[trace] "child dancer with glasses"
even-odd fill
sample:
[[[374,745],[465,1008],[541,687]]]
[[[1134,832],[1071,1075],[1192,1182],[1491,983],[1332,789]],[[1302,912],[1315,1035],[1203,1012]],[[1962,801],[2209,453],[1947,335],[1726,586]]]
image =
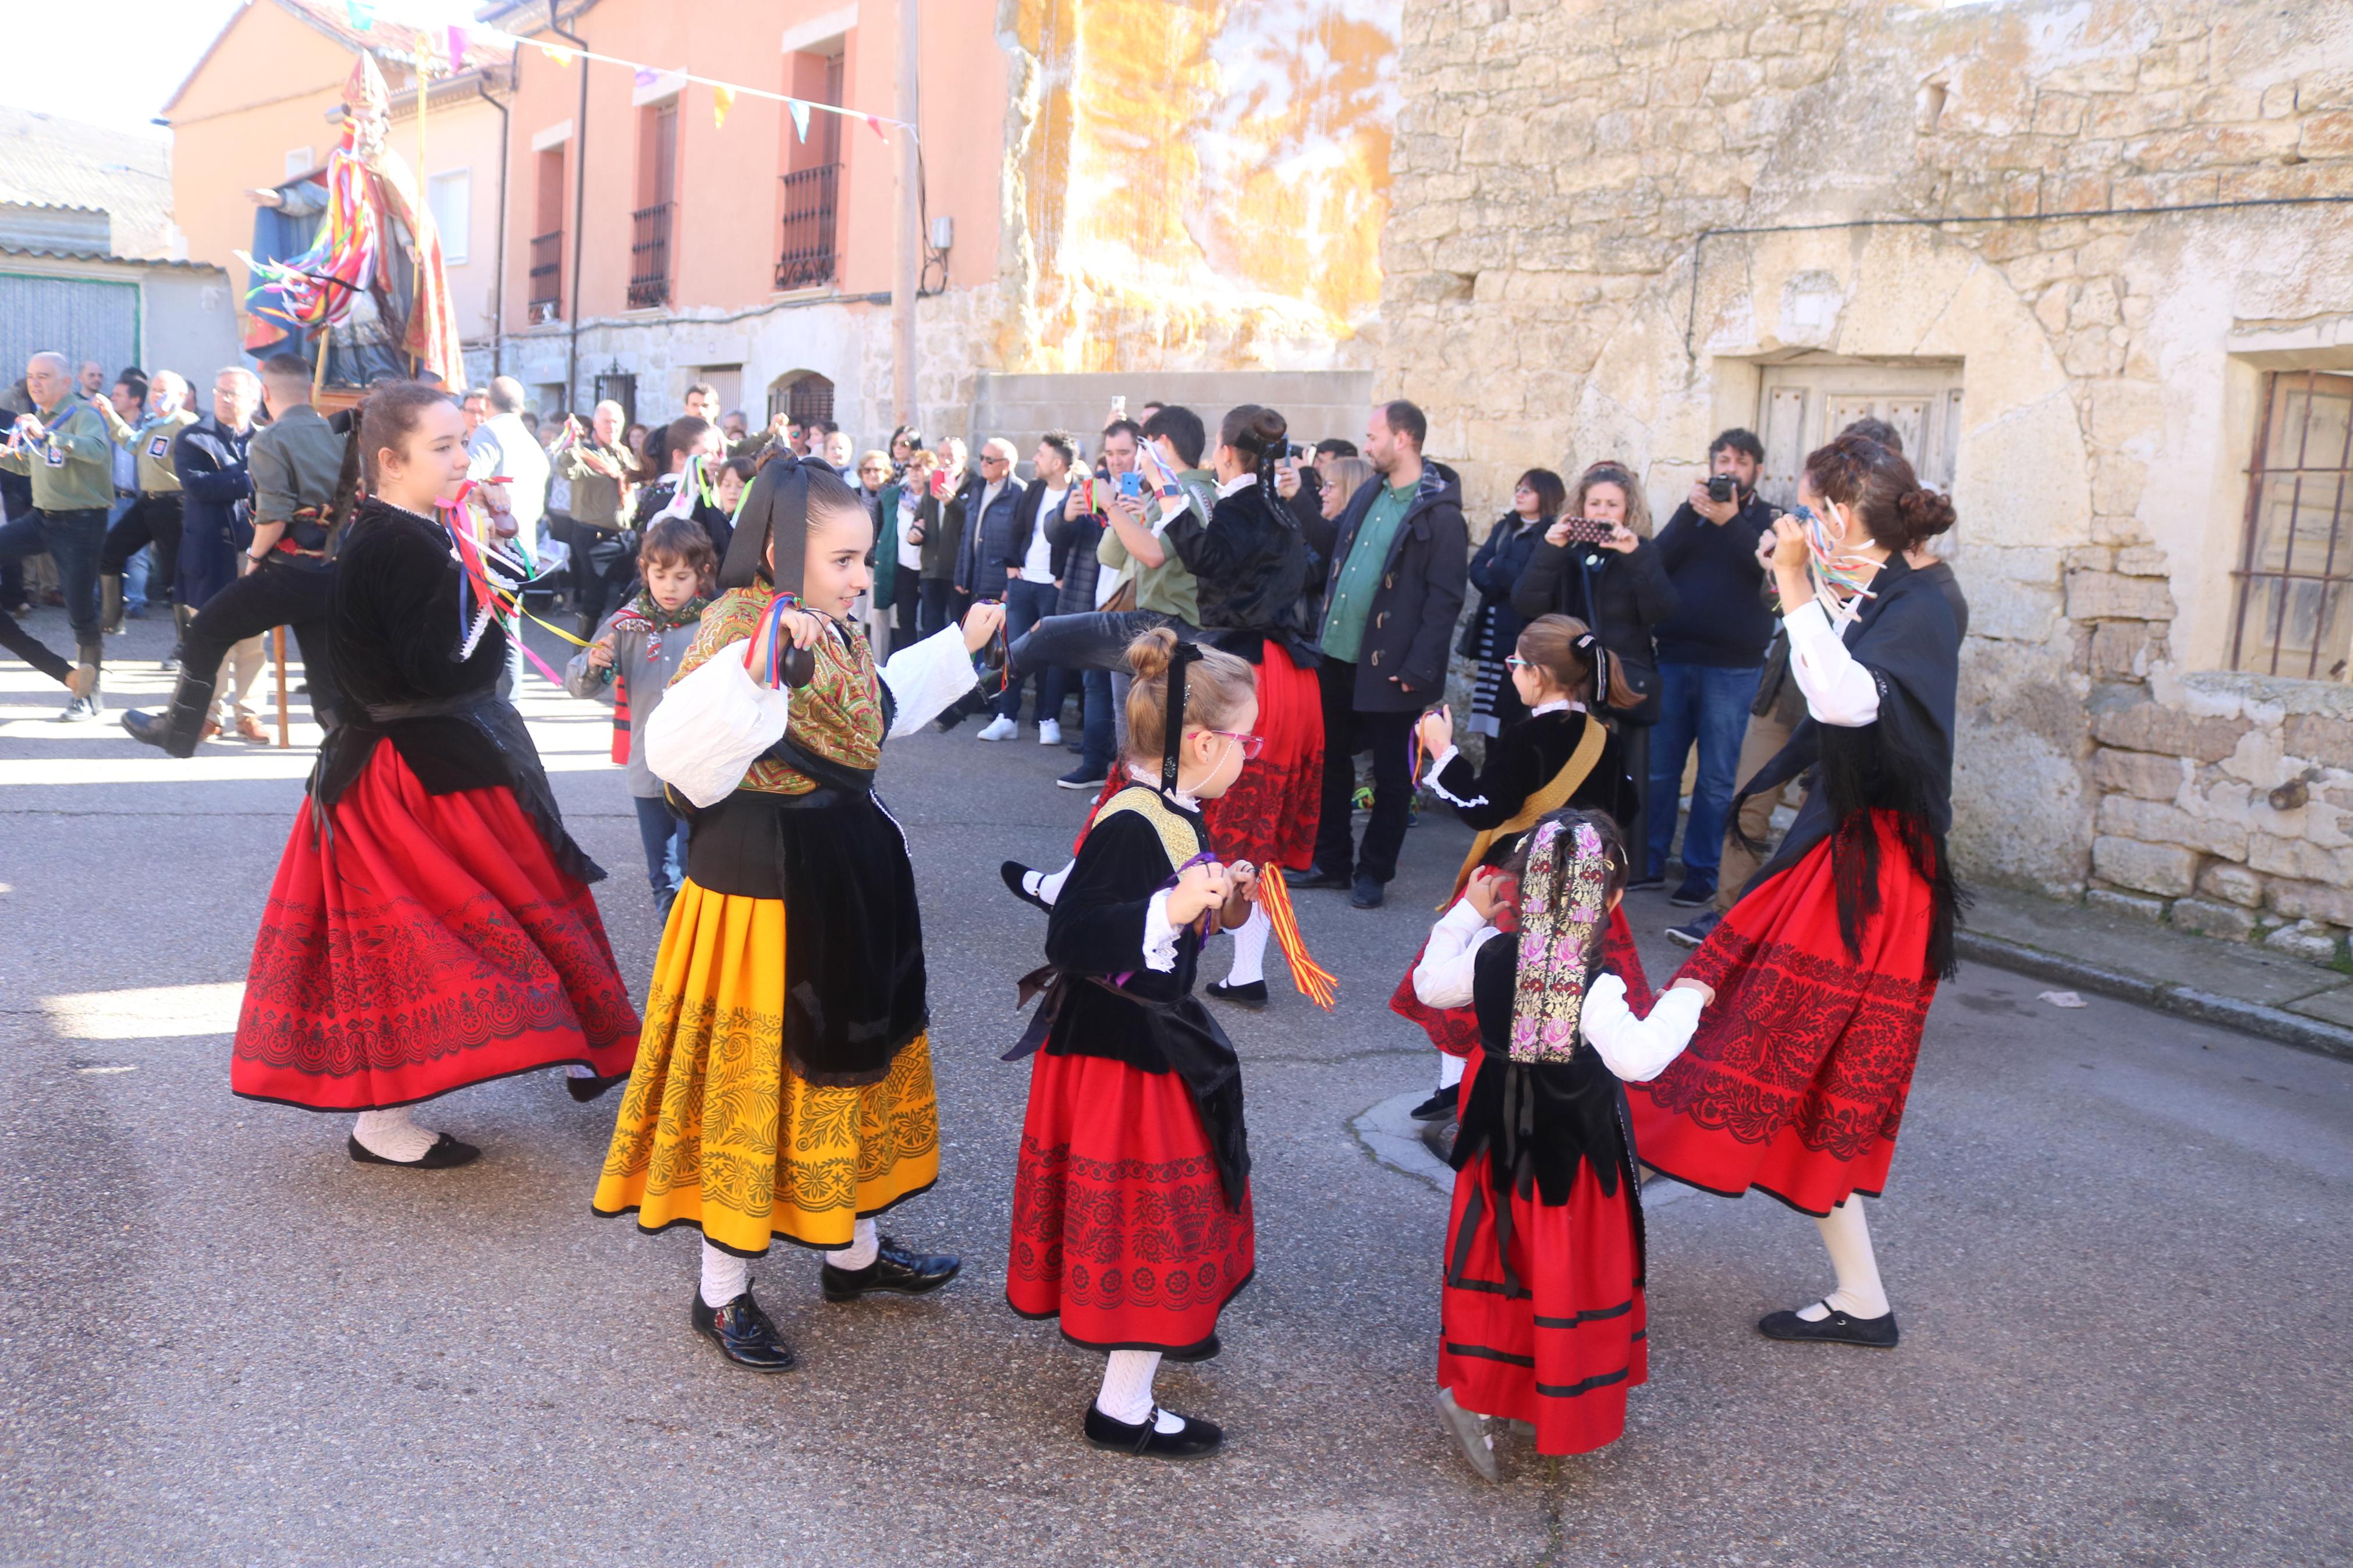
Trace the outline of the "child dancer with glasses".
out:
[[[1442,707],[1422,716],[1418,733],[1428,756],[1425,781],[1478,834],[1444,909],[1453,907],[1470,887],[1512,856],[1526,830],[1547,813],[1573,805],[1626,822],[1636,808],[1635,784],[1626,768],[1621,742],[1598,716],[1605,691],[1626,696],[1623,672],[1585,624],[1567,616],[1546,615],[1523,627],[1506,668],[1527,713],[1488,745],[1486,766],[1476,772],[1454,746],[1451,711]],[[1468,1006],[1436,1009],[1416,997],[1413,981],[1419,953],[1391,997],[1391,1010],[1423,1026],[1441,1054],[1437,1089],[1409,1113],[1419,1121],[1442,1121],[1455,1114],[1465,1062],[1478,1044],[1478,1025]],[[1621,916],[1612,915],[1609,931],[1615,959],[1640,1000],[1648,1000],[1641,966]]]
[[[1255,913],[1256,870],[1247,862],[1221,863],[1213,851],[1202,810],[1242,778],[1259,710],[1251,668],[1235,656],[1180,644],[1173,628],[1155,628],[1133,643],[1124,785],[1101,805],[1049,918],[1046,965],[1023,980],[1022,994],[1045,997],[1011,1059],[1035,1053],[1014,1197],[1007,1300],[1023,1317],[1059,1317],[1065,1339],[1109,1352],[1103,1384],[1083,1418],[1083,1436],[1097,1447],[1173,1460],[1207,1456],[1222,1444],[1218,1426],[1160,1409],[1152,1388],[1161,1361],[1203,1362],[1219,1353],[1219,1314],[1254,1271],[1254,1237],[1240,1079],[1234,1048],[1192,991],[1204,940]]]

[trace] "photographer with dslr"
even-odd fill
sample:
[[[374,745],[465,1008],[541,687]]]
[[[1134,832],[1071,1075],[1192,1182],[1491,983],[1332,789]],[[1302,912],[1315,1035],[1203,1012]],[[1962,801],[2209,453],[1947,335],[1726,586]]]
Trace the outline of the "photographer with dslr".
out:
[[[1653,629],[1675,615],[1681,600],[1653,542],[1647,498],[1630,468],[1607,458],[1588,467],[1569,490],[1565,510],[1532,550],[1511,595],[1512,609],[1525,622],[1547,614],[1563,614],[1588,625],[1620,664],[1629,685],[1642,700],[1632,707],[1612,708],[1629,771],[1642,790],[1644,809],[1639,819],[1621,824],[1630,858],[1629,887],[1656,886],[1656,868],[1643,866],[1643,820],[1650,814],[1649,729],[1659,720],[1661,679],[1653,645]],[[1662,807],[1672,817],[1675,802],[1671,792]]]
[[[1721,432],[1709,449],[1710,476],[1698,482],[1657,538],[1657,550],[1681,602],[1678,611],[1657,629],[1662,708],[1650,747],[1650,797],[1658,804],[1648,821],[1648,860],[1653,874],[1663,874],[1675,833],[1675,802],[1687,756],[1696,742],[1699,762],[1683,839],[1684,878],[1670,899],[1679,908],[1704,906],[1715,899],[1725,818],[1738,781],[1735,767],[1775,622],[1759,592],[1765,572],[1757,556],[1759,535],[1770,533],[1778,510],[1755,493],[1763,455],[1758,438],[1746,428]]]

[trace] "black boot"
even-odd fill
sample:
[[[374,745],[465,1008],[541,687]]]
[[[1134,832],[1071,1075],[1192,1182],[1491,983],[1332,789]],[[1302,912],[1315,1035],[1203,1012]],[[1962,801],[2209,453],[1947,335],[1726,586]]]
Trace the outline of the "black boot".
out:
[[[119,635],[123,631],[124,598],[123,577],[118,574],[102,574],[100,578],[101,604],[100,626],[104,635]]]
[[[716,1310],[705,1304],[698,1289],[692,1300],[690,1320],[694,1330],[714,1342],[728,1360],[749,1370],[770,1373],[790,1370],[797,1360],[748,1289]]]
[[[212,691],[197,692],[185,670],[175,683],[172,705],[160,716],[134,710],[122,717],[122,726],[133,738],[163,749],[170,755],[182,758],[192,756],[202,740],[211,704]]]
[[[858,1271],[842,1269],[828,1262],[821,1267],[820,1284],[826,1300],[843,1303],[876,1290],[916,1296],[935,1290],[952,1280],[960,1269],[960,1259],[954,1255],[927,1255],[913,1253],[897,1246],[890,1237],[881,1237],[875,1262]]]

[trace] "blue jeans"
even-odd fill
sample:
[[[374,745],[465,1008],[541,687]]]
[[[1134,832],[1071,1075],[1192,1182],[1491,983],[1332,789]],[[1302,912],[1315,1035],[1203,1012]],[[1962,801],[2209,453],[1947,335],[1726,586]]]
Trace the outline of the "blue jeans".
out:
[[[916,631],[918,639],[927,637],[943,629],[955,619],[955,590],[951,579],[918,579]]]
[[[1762,666],[1736,668],[1664,662],[1659,664],[1662,711],[1651,734],[1648,858],[1652,875],[1663,870],[1675,837],[1676,807],[1684,764],[1694,740],[1698,748],[1697,774],[1684,833],[1683,859],[1689,876],[1713,883],[1718,871],[1723,836],[1737,779],[1736,767]]]
[[[109,521],[106,508],[56,511],[35,509],[0,525],[0,562],[12,562],[44,552],[50,554],[58,569],[69,622],[82,660],[94,666],[100,662],[102,647],[100,610],[99,566]]]
[[[1053,615],[1060,592],[1050,581],[1034,583],[1024,579],[1008,583],[1005,599],[1007,611],[1005,636],[1008,644],[1029,631],[1035,624]],[[1050,667],[1036,671],[1039,692],[1036,715],[1039,721],[1058,720],[1065,687],[1063,672],[1059,667]],[[994,706],[1000,716],[1018,720],[1023,692],[1030,679],[1026,675],[1011,679]]]
[[[634,797],[650,886],[658,902],[666,912],[684,879],[688,839],[688,825],[673,814],[663,797]]]
[[[1106,772],[1116,758],[1116,739],[1112,671],[1099,669],[1081,670],[1083,691],[1082,764],[1091,769]]]

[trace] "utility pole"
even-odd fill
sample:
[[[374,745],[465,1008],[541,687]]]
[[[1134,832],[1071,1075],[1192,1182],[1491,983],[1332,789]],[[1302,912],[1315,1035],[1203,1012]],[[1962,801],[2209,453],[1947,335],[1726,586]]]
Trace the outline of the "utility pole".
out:
[[[898,147],[899,236],[897,276],[892,293],[894,424],[918,424],[916,388],[917,367],[916,310],[925,239],[923,231],[917,140],[913,127],[918,123],[919,0],[899,0],[896,117],[905,122]]]

